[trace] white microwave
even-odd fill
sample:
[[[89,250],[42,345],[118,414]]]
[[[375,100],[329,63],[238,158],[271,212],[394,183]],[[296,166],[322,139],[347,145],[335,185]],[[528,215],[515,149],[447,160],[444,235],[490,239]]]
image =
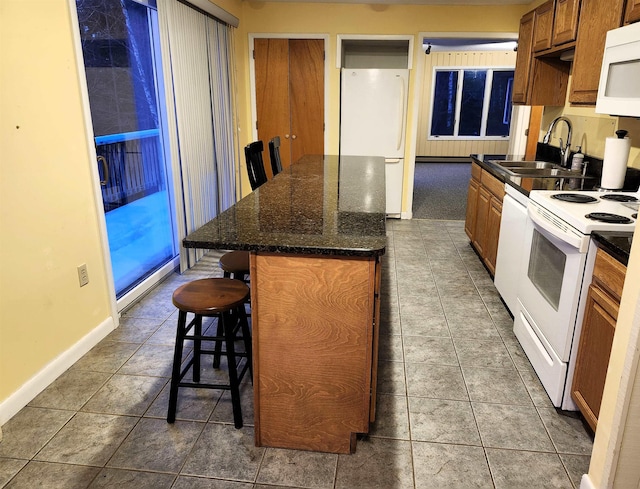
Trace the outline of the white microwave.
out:
[[[612,30],[607,33],[595,112],[609,115],[620,116],[640,117],[640,22]]]

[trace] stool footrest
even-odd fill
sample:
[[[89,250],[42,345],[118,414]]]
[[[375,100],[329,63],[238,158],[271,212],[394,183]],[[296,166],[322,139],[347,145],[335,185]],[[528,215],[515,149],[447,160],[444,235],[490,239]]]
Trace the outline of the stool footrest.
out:
[[[180,380],[177,385],[178,387],[182,387],[203,388],[212,389],[231,390],[231,384],[213,384],[209,383],[189,382],[184,382]],[[249,367],[246,363],[238,373],[238,383],[240,383]],[[188,367],[181,375],[181,379],[188,370]]]

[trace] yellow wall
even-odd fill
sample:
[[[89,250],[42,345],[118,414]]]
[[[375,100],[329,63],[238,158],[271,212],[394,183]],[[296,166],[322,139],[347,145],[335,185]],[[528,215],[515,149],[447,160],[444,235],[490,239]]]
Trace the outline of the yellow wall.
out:
[[[67,0],[48,0],[25,2],[21,0],[3,0],[0,4],[0,101],[1,128],[0,137],[0,227],[0,403],[57,356],[110,316],[110,301],[101,242],[99,214],[94,196],[89,151],[86,137]],[[80,289],[76,266],[87,263],[90,284]]]

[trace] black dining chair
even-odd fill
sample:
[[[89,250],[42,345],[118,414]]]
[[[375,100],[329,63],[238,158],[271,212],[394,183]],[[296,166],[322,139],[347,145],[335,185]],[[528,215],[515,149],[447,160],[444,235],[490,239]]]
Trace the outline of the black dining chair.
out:
[[[267,178],[262,155],[264,148],[263,142],[260,140],[248,144],[245,148],[245,155],[248,174],[252,190],[256,190],[258,187],[267,182]],[[249,274],[249,251],[236,250],[227,252],[220,257],[219,265],[223,271],[224,277],[237,279],[248,282]]]
[[[282,167],[280,153],[280,136],[276,136],[270,140],[268,144],[269,149],[269,153],[272,171],[274,176],[282,171]]]
[[[258,187],[267,182],[267,177],[265,172],[263,158],[262,154],[264,150],[263,141],[259,140],[249,144],[245,148],[245,155],[248,174],[252,190],[256,190]]]

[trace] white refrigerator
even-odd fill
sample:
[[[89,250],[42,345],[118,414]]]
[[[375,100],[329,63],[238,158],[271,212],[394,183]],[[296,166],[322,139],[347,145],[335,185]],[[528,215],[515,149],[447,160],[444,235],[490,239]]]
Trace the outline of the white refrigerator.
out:
[[[340,148],[340,155],[379,156],[385,157],[386,189],[386,213],[392,215],[401,213],[407,104],[409,69],[351,69],[343,68],[341,75]]]

